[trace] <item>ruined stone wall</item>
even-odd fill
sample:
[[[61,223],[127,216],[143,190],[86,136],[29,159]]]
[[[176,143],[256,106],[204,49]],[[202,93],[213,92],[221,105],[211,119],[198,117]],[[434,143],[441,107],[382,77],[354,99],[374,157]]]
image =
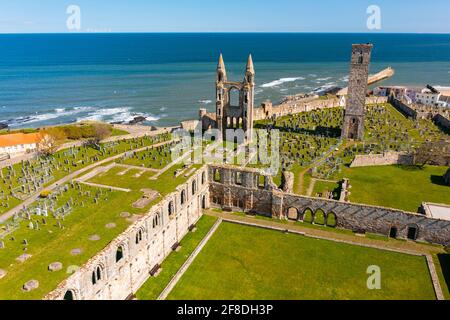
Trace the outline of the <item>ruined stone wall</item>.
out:
[[[208,172],[206,166],[195,173],[187,182],[177,187],[177,191],[167,196],[157,205],[151,208],[147,215],[138,220],[100,252],[44,298],[62,300],[69,291],[75,300],[122,300],[135,293],[150,276],[150,271],[160,264],[172,251],[174,246],[187,234],[190,227],[196,223],[202,214],[202,208],[209,206]],[[93,273],[97,273],[99,269],[100,279],[93,283]],[[117,261],[117,252],[120,247],[123,253],[123,258]]]
[[[450,186],[450,167],[444,176],[444,182],[449,186]]]
[[[374,166],[395,165],[397,164],[402,165],[412,165],[414,161],[414,156],[403,153],[393,152],[386,152],[388,153],[380,154],[360,155],[356,155],[354,160],[349,167],[361,167]]]
[[[438,125],[440,127],[445,129],[450,132],[450,114],[447,115],[447,117],[441,114],[436,114],[438,115],[434,116],[433,120],[437,126]]]
[[[292,210],[296,213],[294,219],[302,222],[304,215],[307,210],[312,212],[313,218],[317,213],[324,214],[325,222],[332,214],[337,222],[337,227],[361,232],[361,231],[386,235],[390,235],[391,229],[395,228],[398,238],[406,239],[411,229],[417,230],[415,238],[420,241],[446,245],[450,245],[450,221],[439,220],[427,217],[423,215],[394,209],[307,197],[284,193],[273,186],[270,176],[264,176],[259,170],[239,168],[228,166],[209,166],[210,186],[210,200],[211,206],[231,211],[241,211],[275,217],[282,219],[292,218]]]
[[[255,115],[254,117],[255,121],[276,118],[299,113],[338,107],[342,106],[346,103],[339,98],[322,99],[309,97],[307,98],[296,100],[288,100],[278,105],[273,106],[271,102],[266,102],[261,105],[261,107],[255,109]],[[387,97],[366,97],[366,104],[379,104],[387,102]]]

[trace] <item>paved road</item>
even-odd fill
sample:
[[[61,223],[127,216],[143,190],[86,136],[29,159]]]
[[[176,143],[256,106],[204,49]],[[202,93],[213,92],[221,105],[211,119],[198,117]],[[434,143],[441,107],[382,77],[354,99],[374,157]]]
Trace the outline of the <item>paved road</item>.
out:
[[[118,159],[131,151],[128,151],[123,153],[100,161],[92,164],[86,167],[71,173],[58,181],[47,187],[44,189],[51,191],[61,185],[65,184],[81,174],[101,165]],[[23,208],[30,205],[40,197],[40,190],[31,196],[19,205],[1,215],[0,218],[0,224],[5,222],[17,213]],[[169,141],[163,142],[150,146],[153,148],[173,142],[173,140]],[[138,152],[146,150],[148,148],[147,146],[133,151]]]

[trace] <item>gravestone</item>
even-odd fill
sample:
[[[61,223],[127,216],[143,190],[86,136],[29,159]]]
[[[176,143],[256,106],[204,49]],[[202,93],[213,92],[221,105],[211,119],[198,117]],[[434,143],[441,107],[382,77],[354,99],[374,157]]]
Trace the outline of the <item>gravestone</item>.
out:
[[[54,272],[62,270],[63,266],[64,265],[60,262],[55,262],[51,263],[48,267],[49,271]]]
[[[35,280],[31,280],[27,282],[26,282],[23,287],[23,290],[28,292],[37,289],[39,286],[39,281]]]

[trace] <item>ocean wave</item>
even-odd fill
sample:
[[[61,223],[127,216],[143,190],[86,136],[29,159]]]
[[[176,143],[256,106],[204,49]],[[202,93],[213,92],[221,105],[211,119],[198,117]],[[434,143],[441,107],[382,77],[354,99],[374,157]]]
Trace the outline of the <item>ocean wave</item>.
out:
[[[89,113],[86,116],[77,118],[77,122],[82,121],[101,121],[115,123],[124,123],[129,122],[133,120],[137,117],[144,117],[147,121],[151,121],[155,122],[161,119],[161,116],[155,116],[150,114],[139,112],[132,112],[130,107],[120,107],[116,108],[108,108],[98,109],[94,111]]]
[[[168,109],[166,107],[162,107],[161,106],[160,111],[165,111]]]
[[[326,77],[324,78],[320,78],[316,79],[317,82],[321,82],[330,80],[331,79],[333,78],[331,77]]]
[[[213,102],[210,100],[199,100],[198,103],[206,105],[210,104]]]
[[[57,108],[52,111],[54,112],[41,113],[43,114],[36,113],[31,115],[18,117],[16,118],[3,121],[5,123],[9,125],[7,126],[13,127],[22,126],[57,119],[61,117],[65,117],[80,114],[78,113],[86,112],[93,109],[92,107],[76,107],[68,110],[65,108]]]
[[[293,82],[300,80],[304,80],[306,78],[301,77],[297,77],[293,78],[293,77],[291,78],[283,78],[261,85],[262,88],[269,88],[278,86],[284,84],[284,83]]]

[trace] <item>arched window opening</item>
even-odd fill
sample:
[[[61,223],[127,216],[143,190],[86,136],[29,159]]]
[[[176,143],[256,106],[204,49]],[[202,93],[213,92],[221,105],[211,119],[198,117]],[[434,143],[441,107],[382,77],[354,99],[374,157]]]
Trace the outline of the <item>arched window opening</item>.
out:
[[[65,294],[63,300],[69,301],[76,300],[74,299],[74,295],[72,291],[72,290],[67,290]]]
[[[96,272],[94,270],[92,273],[92,283],[94,286],[97,282]]]
[[[196,181],[193,181],[192,184],[192,195],[196,195],[195,194],[197,191],[197,186]]]
[[[324,225],[325,223],[325,214],[323,210],[322,209],[318,209],[315,214],[315,216],[314,223],[320,225]]]
[[[184,189],[181,193],[181,205],[183,205],[186,201],[186,193]]]
[[[169,216],[173,215],[174,211],[174,205],[173,201],[170,201],[168,207],[168,212]]]
[[[230,106],[238,107],[239,105],[239,99],[240,91],[238,89],[234,88],[229,91],[229,98]]]
[[[123,247],[122,248],[121,246],[117,248],[116,255],[116,263],[123,259],[124,256]]]
[[[202,209],[206,209],[206,197],[204,194],[202,197]]]
[[[206,181],[206,176],[205,172],[203,172],[201,178],[201,184],[204,185]]]
[[[217,182],[221,182],[221,174],[219,169],[215,169],[214,172],[214,181]]]
[[[240,185],[244,184],[243,183],[242,174],[241,172],[236,172],[236,175],[235,184]]]
[[[97,267],[97,281],[101,280],[102,278],[102,271],[100,267]]]

